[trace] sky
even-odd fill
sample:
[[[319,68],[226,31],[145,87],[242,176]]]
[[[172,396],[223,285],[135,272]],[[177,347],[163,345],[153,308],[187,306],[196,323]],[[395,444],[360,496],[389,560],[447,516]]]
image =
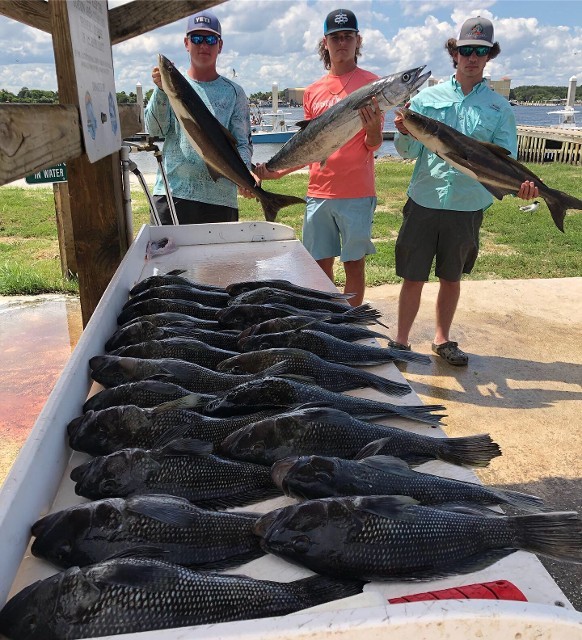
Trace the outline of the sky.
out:
[[[532,84],[566,86],[574,75],[582,85],[582,0],[487,0],[479,2],[452,0],[352,0],[340,5],[336,0],[228,0],[212,9],[222,23],[224,46],[218,60],[218,71],[241,85],[248,95],[260,91],[270,91],[273,83],[277,83],[280,90],[290,87],[305,87],[325,73],[316,48],[322,35],[323,21],[328,12],[341,7],[356,12],[363,41],[362,55],[358,65],[382,76],[424,65],[437,80],[447,77],[454,71],[443,45],[449,37],[457,37],[460,26],[466,18],[478,15],[487,17],[494,22],[496,40],[501,44],[501,54],[486,67],[485,74],[496,80],[509,76],[512,87]],[[21,88],[58,90],[50,35],[0,15],[0,88],[16,94]],[[141,83],[144,93],[154,87],[150,76],[159,52],[163,53],[185,74],[189,62],[183,43],[186,18],[112,47],[116,91],[135,92],[137,83]],[[109,7],[125,4],[126,0],[109,0]]]

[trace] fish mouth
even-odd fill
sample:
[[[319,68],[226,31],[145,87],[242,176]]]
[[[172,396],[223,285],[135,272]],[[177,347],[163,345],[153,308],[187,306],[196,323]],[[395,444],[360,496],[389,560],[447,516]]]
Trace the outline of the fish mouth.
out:
[[[282,509],[277,509],[258,518],[254,524],[252,530],[254,534],[262,538],[265,538],[271,528],[276,522],[279,519]]]
[[[90,470],[93,461],[90,461],[73,468],[70,474],[70,479],[80,485],[83,483],[84,479]]]
[[[271,468],[271,476],[274,483],[285,493],[287,493],[285,480],[288,473],[297,462],[299,460],[299,456],[289,456],[291,457],[284,458],[274,463]]]
[[[229,454],[233,454],[236,450],[236,446],[239,442],[242,436],[248,432],[248,427],[244,427],[237,430],[227,436],[221,443],[218,448],[222,453]]]
[[[84,422],[86,418],[91,416],[94,412],[89,410],[88,412],[71,420],[67,426],[67,433],[69,437],[70,441],[74,440],[78,434],[79,430],[81,426]]]

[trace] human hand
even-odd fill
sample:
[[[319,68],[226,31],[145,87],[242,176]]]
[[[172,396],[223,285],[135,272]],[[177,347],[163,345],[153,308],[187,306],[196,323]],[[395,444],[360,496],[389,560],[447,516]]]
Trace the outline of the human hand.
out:
[[[270,171],[267,167],[267,163],[260,163],[254,166],[254,174],[259,180],[263,180],[276,179],[280,177],[277,172]]]
[[[524,200],[530,200],[538,197],[539,193],[539,189],[538,188],[533,181],[524,181],[521,186],[516,196]]]
[[[161,75],[159,68],[160,67],[154,67],[152,71],[152,79],[154,83],[158,88],[163,90],[162,84]]]
[[[396,114],[394,120],[394,124],[396,128],[401,134],[406,135],[411,135],[409,131],[406,128],[404,124],[404,119],[400,112],[396,110]],[[405,103],[405,108],[408,108],[410,106],[410,102]]]
[[[371,98],[371,104],[363,107],[359,109],[359,114],[363,129],[365,130],[366,142],[371,147],[382,143],[382,129],[383,119],[379,104],[375,96]]]

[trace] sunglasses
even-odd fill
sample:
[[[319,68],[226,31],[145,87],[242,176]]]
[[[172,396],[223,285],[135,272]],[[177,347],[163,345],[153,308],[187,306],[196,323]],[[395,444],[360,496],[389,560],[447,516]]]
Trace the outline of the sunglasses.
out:
[[[478,57],[484,57],[490,53],[490,47],[484,46],[460,46],[457,50],[460,55],[464,57],[470,57],[474,51]]]
[[[203,42],[209,46],[213,46],[217,44],[219,39],[217,35],[204,35],[190,34],[189,38],[191,43],[197,45],[201,45]]]

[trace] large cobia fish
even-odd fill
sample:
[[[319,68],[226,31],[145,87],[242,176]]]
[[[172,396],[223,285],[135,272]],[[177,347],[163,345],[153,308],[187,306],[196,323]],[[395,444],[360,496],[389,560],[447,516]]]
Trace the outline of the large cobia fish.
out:
[[[256,422],[272,415],[279,410],[274,409],[228,418],[217,418],[200,414],[191,409],[175,407],[175,402],[170,401],[151,408],[145,408],[130,404],[117,405],[95,411],[89,410],[84,414],[73,419],[67,426],[70,448],[95,456],[104,455],[126,448],[137,448],[150,449],[161,446],[175,439],[199,439],[217,446],[231,433],[246,425]]]
[[[36,537],[30,550],[34,556],[48,560],[60,568],[93,564],[123,553],[127,555],[137,551],[151,557],[186,566],[210,569],[220,569],[234,567],[261,556],[258,538],[251,532],[258,514],[208,511],[195,506],[185,499],[167,495],[137,495],[127,499],[112,498],[76,505],[41,518],[32,527],[32,535]]]
[[[210,415],[233,415],[263,408],[276,407],[292,408],[307,404],[337,408],[357,417],[384,416],[399,417],[434,425],[438,425],[442,416],[432,412],[444,410],[444,405],[399,405],[346,395],[325,390],[315,385],[274,377],[266,377],[259,380],[244,383],[228,391],[219,394],[204,406],[203,413]]]
[[[102,457],[97,457],[73,469],[69,477],[76,483],[75,492],[79,495],[93,499],[132,496],[138,494],[166,494],[182,497],[204,508],[215,509],[249,504],[281,494],[279,488],[273,483],[268,470],[264,466],[220,458],[211,454],[212,445],[195,440],[176,440],[161,448],[149,450],[139,449],[124,449]]]
[[[411,497],[425,505],[448,503],[475,503],[489,505],[505,503],[529,511],[540,511],[544,502],[538,497],[518,492],[500,490],[477,484],[414,471],[403,460],[390,456],[376,456],[357,461],[331,457],[312,455],[284,459],[275,463],[271,470],[273,480],[288,496],[303,499],[356,495],[402,495]]]
[[[473,572],[488,566],[517,550],[523,550],[561,560],[582,563],[582,521],[575,512],[546,513],[512,516],[492,516],[482,514],[483,507],[473,508],[455,506],[436,508],[419,505],[410,498],[387,496],[367,496],[317,499],[279,509],[265,515],[256,522],[255,532],[262,537],[262,546],[267,551],[304,566],[318,573],[370,580],[420,580]]]
[[[315,576],[287,583],[257,580],[244,576],[201,572],[158,560],[132,557],[113,559],[83,568],[74,567],[32,584],[13,596],[0,613],[0,633],[11,639],[26,640],[58,640],[97,637],[114,634],[131,634],[145,631],[284,615],[326,602],[347,597],[361,592],[363,585],[360,581]]]
[[[269,466],[282,458],[314,454],[347,458],[354,458],[366,443],[381,438],[390,443],[390,455],[396,456],[415,466],[436,458],[455,465],[486,467],[493,458],[502,455],[499,447],[487,434],[453,438],[436,438],[381,424],[375,424],[358,420],[345,412],[330,408],[308,408],[291,411],[249,424],[228,436],[220,446],[220,450],[230,457]]]
[[[163,89],[178,120],[192,146],[205,161],[209,174],[215,182],[221,176],[242,188],[251,192],[260,201],[266,220],[274,221],[280,209],[293,204],[304,203],[303,199],[296,196],[277,194],[265,191],[258,185],[237,151],[237,143],[231,133],[217,120],[191,85],[165,56],[159,54],[158,61]]]
[[[399,72],[376,80],[353,92],[312,120],[298,123],[302,128],[267,162],[267,168],[271,171],[302,166],[315,162],[325,163],[330,155],[336,151],[357,134],[362,128],[359,111],[363,107],[371,104],[372,97],[376,97],[381,111],[386,111],[399,104],[405,102],[409,95],[429,78],[430,72],[421,74],[425,66]]]
[[[534,181],[539,190],[539,194],[545,201],[556,225],[560,231],[564,231],[563,224],[567,209],[582,210],[582,201],[561,191],[546,186],[537,175],[509,155],[509,151],[492,143],[480,141],[465,135],[443,123],[402,107],[399,112],[408,131],[428,149],[461,172],[475,179],[496,198],[500,200],[507,194],[517,194],[523,181]]]

